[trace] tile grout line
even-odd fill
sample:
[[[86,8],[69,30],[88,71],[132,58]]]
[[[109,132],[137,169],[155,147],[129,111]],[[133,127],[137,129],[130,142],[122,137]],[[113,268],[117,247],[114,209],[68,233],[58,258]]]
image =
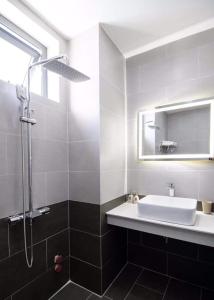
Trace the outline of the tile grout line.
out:
[[[203,288],[201,286],[200,291],[200,300],[202,300],[203,296]]]
[[[129,263],[126,263],[117,275],[107,288],[103,295],[106,296],[106,294],[113,284],[117,279],[123,271],[127,265]]]
[[[165,297],[170,283],[171,282],[171,278],[168,278],[168,282],[164,293],[162,299],[163,300],[164,300]]]
[[[173,279],[177,281],[185,283],[198,288],[207,289],[213,291],[214,291],[214,289],[209,288],[205,286],[201,286],[194,283],[192,283],[188,281],[178,278],[162,273],[159,272],[145,267],[143,266],[138,265],[128,261],[128,262],[126,263],[131,264],[144,269],[160,275],[168,277],[169,279]]]
[[[144,288],[153,292],[162,296],[164,295],[165,291],[164,289],[164,293],[160,293],[162,292],[156,290],[141,283],[140,284],[137,280],[136,285],[138,285]],[[167,279],[167,283],[168,285],[168,281]]]
[[[55,237],[55,236],[64,232],[70,228],[66,228],[64,229],[63,229],[52,235],[48,236],[45,238],[33,244],[33,246],[35,246],[43,242],[47,242],[45,241],[48,240],[50,238]],[[24,251],[24,247],[23,249],[17,251],[13,253],[9,256],[1,260],[0,259],[0,263],[1,261],[6,259],[10,257],[12,257],[18,254],[19,254]],[[31,246],[26,247],[28,248]]]
[[[84,263],[94,267],[94,268],[102,270],[101,269],[103,268],[101,266],[97,266],[89,262],[83,260],[79,258],[78,258],[75,256],[70,255],[70,258],[76,260],[77,260]]]
[[[127,294],[124,298],[124,300],[128,299],[127,298],[130,294],[135,285],[136,285],[137,281],[140,277],[144,271],[143,267],[142,269],[137,277],[135,281],[131,287]]]
[[[198,259],[198,251],[197,249],[197,253],[196,257],[192,258],[188,256],[181,255],[176,253],[164,250],[152,247],[144,245],[145,244],[141,244],[130,242],[129,243],[134,246],[138,246],[142,248],[143,247],[147,249],[151,249],[158,252],[165,253],[168,255],[172,255],[178,257],[192,261],[197,262],[197,261],[205,263],[209,263],[209,262]],[[196,244],[196,245],[200,246],[200,244]],[[194,244],[196,243],[192,243]],[[131,261],[130,263],[132,263]]]
[[[26,287],[34,282],[43,276],[47,273],[52,270],[52,267],[49,267],[49,268],[38,275],[29,282],[27,283],[23,286],[19,288],[15,291],[9,296],[7,297],[12,297],[18,293]],[[64,261],[69,257],[67,256]]]
[[[10,226],[8,222],[7,226],[8,234],[8,257],[11,257],[11,252],[10,239]]]
[[[48,241],[46,238],[46,258],[45,256],[46,262],[46,272],[48,269]]]

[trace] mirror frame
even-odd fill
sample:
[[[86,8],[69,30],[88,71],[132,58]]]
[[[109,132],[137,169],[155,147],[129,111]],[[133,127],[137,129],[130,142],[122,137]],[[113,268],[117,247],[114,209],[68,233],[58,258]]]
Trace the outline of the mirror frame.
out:
[[[156,108],[155,108],[151,110],[140,111],[138,114],[138,159],[141,160],[198,160],[207,159],[212,160],[214,157],[214,99],[208,99],[210,100],[190,101],[192,102],[178,103],[169,105]],[[178,109],[208,105],[206,104],[210,104],[210,149],[209,153],[205,154],[204,153],[198,154],[183,154],[161,155],[142,155],[143,145],[143,134],[142,129],[143,121],[143,115],[149,114],[152,113],[168,111]]]

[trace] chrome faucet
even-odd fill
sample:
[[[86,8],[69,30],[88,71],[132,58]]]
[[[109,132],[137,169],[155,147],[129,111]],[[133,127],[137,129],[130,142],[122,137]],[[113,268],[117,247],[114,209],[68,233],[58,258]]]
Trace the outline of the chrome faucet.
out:
[[[174,197],[175,195],[175,187],[173,183],[169,183],[168,185],[169,195],[170,197]]]

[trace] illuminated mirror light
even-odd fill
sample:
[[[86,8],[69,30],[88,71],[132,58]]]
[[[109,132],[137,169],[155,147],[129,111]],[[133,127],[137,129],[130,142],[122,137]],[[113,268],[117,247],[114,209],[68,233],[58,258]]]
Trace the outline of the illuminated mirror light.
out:
[[[214,100],[212,99],[210,100],[194,101],[194,102],[179,104],[172,105],[151,110],[143,111],[139,112],[138,121],[138,159],[141,160],[182,160],[188,159],[192,160],[197,159],[210,159],[214,158]],[[210,146],[209,153],[205,154],[206,153],[192,154],[185,154],[153,155],[143,155],[143,116],[149,114],[154,114],[160,112],[164,112],[172,110],[176,110],[193,107],[198,107],[203,106],[205,105],[210,105]]]

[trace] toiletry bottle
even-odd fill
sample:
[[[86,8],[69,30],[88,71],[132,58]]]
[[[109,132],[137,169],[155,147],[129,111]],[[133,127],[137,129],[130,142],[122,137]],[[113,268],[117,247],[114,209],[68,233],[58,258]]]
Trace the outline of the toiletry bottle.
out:
[[[133,194],[131,193],[129,195],[128,193],[127,199],[128,204],[129,203],[133,203]]]
[[[169,187],[169,195],[170,197],[174,197],[175,195],[175,188],[172,182],[171,184],[170,182]]]
[[[139,201],[139,197],[137,193],[134,193],[133,198],[133,202],[134,204],[138,202]]]

